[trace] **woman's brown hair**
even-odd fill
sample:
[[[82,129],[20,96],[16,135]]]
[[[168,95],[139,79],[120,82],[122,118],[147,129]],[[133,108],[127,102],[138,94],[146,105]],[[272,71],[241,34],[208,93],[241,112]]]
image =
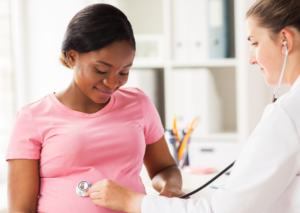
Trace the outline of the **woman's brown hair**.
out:
[[[295,27],[300,33],[300,0],[257,0],[247,13],[246,18],[253,17],[257,19],[259,26],[269,29],[272,35],[277,35],[280,31],[286,27]]]

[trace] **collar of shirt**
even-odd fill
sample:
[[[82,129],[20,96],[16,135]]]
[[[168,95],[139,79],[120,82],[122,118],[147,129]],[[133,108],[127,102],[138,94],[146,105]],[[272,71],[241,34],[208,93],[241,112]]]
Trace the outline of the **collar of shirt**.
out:
[[[299,75],[296,81],[295,81],[291,88],[291,91],[298,87],[300,84],[300,77]]]

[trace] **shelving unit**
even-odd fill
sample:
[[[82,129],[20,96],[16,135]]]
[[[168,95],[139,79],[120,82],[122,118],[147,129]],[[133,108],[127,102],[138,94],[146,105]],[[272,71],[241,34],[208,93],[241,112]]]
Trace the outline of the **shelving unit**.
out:
[[[143,61],[135,60],[132,69],[138,69],[142,71],[144,69],[154,69],[162,71],[164,74],[164,112],[159,113],[164,116],[164,124],[166,128],[171,128],[174,115],[174,110],[172,105],[174,96],[172,89],[172,76],[173,70],[184,68],[208,68],[214,76],[219,94],[223,102],[223,128],[222,132],[205,135],[199,139],[215,138],[222,139],[230,139],[238,141],[237,112],[237,96],[236,84],[237,60],[234,56],[236,43],[234,41],[234,29],[235,23],[230,23],[230,56],[234,58],[192,61],[193,62],[182,61],[175,61],[172,57],[172,5],[172,0],[116,0],[112,1],[101,1],[103,2],[110,3],[118,7],[126,14],[132,25],[135,34],[141,35],[154,34],[163,36],[163,51],[164,57],[162,61]],[[228,4],[230,12],[234,11],[234,1],[230,0]],[[234,16],[230,14],[230,21],[234,21]],[[232,86],[227,86],[229,82]]]
[[[174,68],[213,68],[220,67],[218,68],[227,67],[232,67],[232,68],[236,67],[236,59],[232,58],[227,58],[229,59],[222,59],[208,60],[204,62],[181,62],[173,61],[171,62],[171,66]]]
[[[132,68],[133,69],[164,69],[164,63],[153,63],[145,62],[147,63],[139,62],[134,62]]]
[[[223,114],[223,131],[219,133],[214,133],[210,135],[204,135],[200,139],[215,139],[213,138],[238,140],[236,107],[237,109],[236,94],[236,71],[237,63],[236,58],[217,59],[211,60],[186,62],[184,61],[176,61],[172,59],[172,28],[172,13],[171,8],[172,0],[146,0],[142,1],[134,0],[130,0],[126,1],[114,1],[115,5],[121,9],[125,13],[132,24],[134,32],[137,34],[159,34],[163,36],[164,52],[164,59],[160,62],[148,62],[136,60],[133,65],[133,69],[160,69],[164,74],[164,84],[165,110],[159,114],[165,114],[165,127],[168,128],[172,127],[172,122],[174,115],[174,111],[172,106],[174,95],[172,89],[172,82],[171,82],[173,70],[184,68],[207,68],[212,72],[216,82],[219,93],[223,102],[225,112]],[[233,11],[233,1],[229,1],[230,11]],[[155,17],[154,21],[149,23],[149,17],[146,16]],[[236,45],[235,43],[231,43],[230,48],[234,49]],[[233,29],[230,32],[231,37],[235,37]],[[234,56],[235,50],[231,50],[231,56]],[[157,17],[162,17],[161,21],[158,21]],[[128,8],[133,8],[134,6],[135,10],[128,10]],[[228,81],[232,86],[227,86]],[[145,14],[139,17],[138,14]],[[234,27],[234,22],[230,24]],[[155,9],[155,16],[153,12]]]
[[[224,59],[206,60],[202,60],[190,62],[176,61],[172,60],[172,9],[171,5],[173,0],[86,0],[86,4],[101,2],[106,3],[110,3],[118,7],[126,14],[132,25],[135,34],[144,35],[149,35],[154,34],[163,36],[163,60],[154,62],[153,60],[148,62],[135,60],[132,69],[155,69],[163,72],[164,76],[163,82],[164,94],[164,112],[160,112],[164,117],[164,124],[166,128],[171,128],[174,115],[174,110],[172,105],[174,96],[172,89],[172,78],[173,70],[185,68],[208,68],[212,73],[215,79],[217,89],[223,102],[223,131],[207,135],[203,135],[200,139],[231,139],[237,142],[237,145],[241,148],[259,121],[265,107],[269,102],[273,89],[267,86],[257,67],[248,65],[249,44],[247,40],[245,18],[246,12],[256,0],[228,0],[229,36],[229,58]],[[289,89],[282,88],[281,95]],[[187,5],[190,0],[186,0]]]

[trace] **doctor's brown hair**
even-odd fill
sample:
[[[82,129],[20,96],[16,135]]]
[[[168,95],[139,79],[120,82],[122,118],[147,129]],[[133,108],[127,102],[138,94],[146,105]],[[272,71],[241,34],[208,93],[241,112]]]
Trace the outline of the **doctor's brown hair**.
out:
[[[257,0],[247,13],[246,19],[252,16],[257,19],[260,27],[266,28],[270,30],[272,36],[278,35],[279,32],[286,27],[295,27],[300,33],[300,0]]]
[[[70,49],[77,51],[79,54],[99,50],[117,41],[128,41],[134,51],[135,49],[135,41],[133,32],[132,27],[125,14],[114,6],[106,4],[94,4],[84,8],[75,15],[70,22],[68,26],[62,43],[60,61],[63,65],[69,68],[72,68],[68,62],[66,54]]]

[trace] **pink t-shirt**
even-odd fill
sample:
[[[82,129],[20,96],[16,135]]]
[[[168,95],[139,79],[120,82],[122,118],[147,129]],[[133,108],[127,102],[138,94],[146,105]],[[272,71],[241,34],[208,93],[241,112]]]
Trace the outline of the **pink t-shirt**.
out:
[[[149,98],[140,90],[136,88],[124,88],[117,91],[113,94],[108,104],[101,110],[93,114],[88,114],[71,110],[58,101],[53,93],[38,101],[23,107],[17,114],[11,137],[6,159],[40,159],[40,196],[38,200],[38,212],[57,213],[80,212],[99,213],[110,213],[117,212],[93,204],[90,198],[83,198],[78,196],[75,191],[78,183],[84,179],[94,183],[104,179],[110,179],[139,193],[146,193],[139,174],[142,168],[146,145],[156,142],[163,136],[164,130],[159,116],[155,107]]]

